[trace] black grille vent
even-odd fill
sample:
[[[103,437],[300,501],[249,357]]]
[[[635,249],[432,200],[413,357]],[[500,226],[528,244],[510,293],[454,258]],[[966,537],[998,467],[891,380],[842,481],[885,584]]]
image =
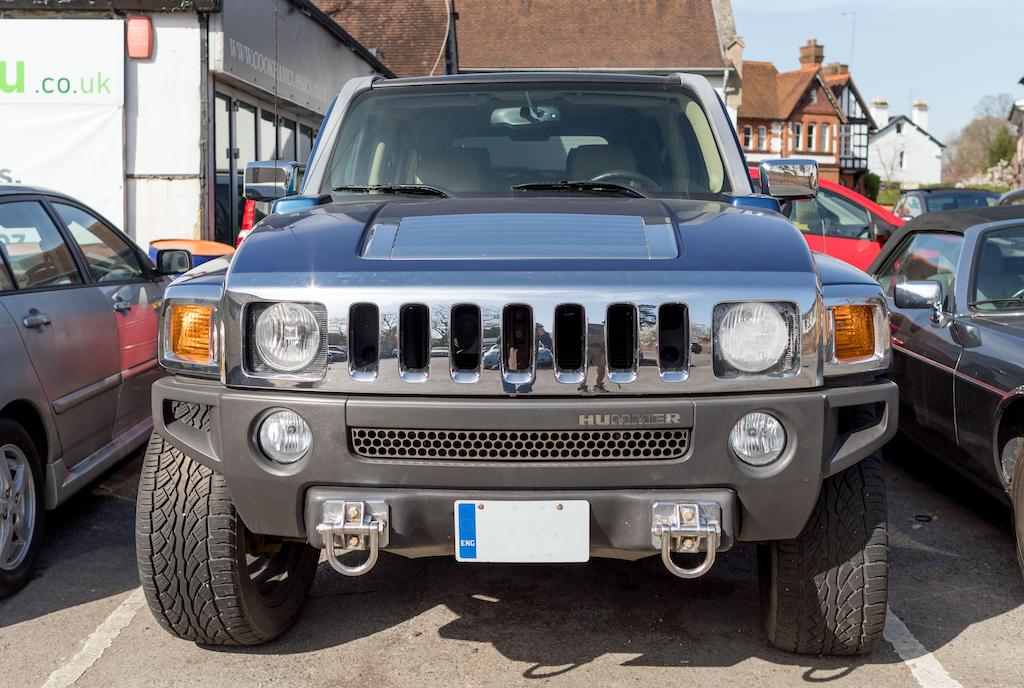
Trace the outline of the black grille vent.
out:
[[[478,306],[466,304],[462,304],[452,307],[450,328],[451,366],[456,371],[469,372],[479,370],[481,362],[481,313]]]
[[[609,369],[613,371],[626,371],[635,370],[637,363],[637,326],[636,307],[630,304],[614,304],[608,307],[607,316],[607,356]]]
[[[506,306],[503,313],[502,334],[502,353],[505,369],[510,372],[525,372],[531,369],[533,357],[533,321],[531,309],[528,305],[515,304]]]
[[[352,371],[376,371],[379,356],[378,351],[379,329],[379,311],[377,305],[365,303],[352,304],[350,311],[350,336],[349,343],[351,352],[350,356]]]
[[[554,358],[556,367],[563,371],[579,371],[585,368],[585,332],[586,328],[584,307],[574,304],[567,304],[556,307],[554,321]]]
[[[659,308],[658,329],[659,360],[662,371],[675,372],[686,370],[689,350],[688,327],[688,316],[686,307],[680,304],[664,304]]]
[[[410,304],[401,307],[399,321],[399,346],[400,364],[405,370],[418,371],[426,369],[429,363],[430,349],[430,310],[426,305]]]
[[[686,453],[689,439],[689,429],[597,431],[480,431],[350,428],[351,445],[356,455],[369,458],[433,460],[502,461],[563,461],[669,459],[682,457]]]

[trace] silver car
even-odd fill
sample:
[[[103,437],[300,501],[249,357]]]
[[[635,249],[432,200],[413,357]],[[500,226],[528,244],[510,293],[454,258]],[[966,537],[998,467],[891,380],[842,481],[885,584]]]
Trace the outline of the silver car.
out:
[[[158,315],[168,278],[155,269],[145,253],[95,212],[72,199],[56,193],[19,186],[0,186],[0,359],[4,375],[0,376],[0,599],[12,594],[26,581],[42,540],[45,510],[55,507],[148,439],[151,429],[150,386],[162,374],[156,363]],[[188,253],[178,252],[158,259],[188,258]]]

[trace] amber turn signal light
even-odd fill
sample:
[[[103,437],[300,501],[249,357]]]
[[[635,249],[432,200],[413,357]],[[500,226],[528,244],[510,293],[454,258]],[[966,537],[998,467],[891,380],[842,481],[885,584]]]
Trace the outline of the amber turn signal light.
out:
[[[870,306],[854,305],[832,307],[834,327],[835,359],[840,362],[872,356],[875,352],[874,309]]]
[[[170,320],[170,340],[168,348],[175,357],[183,361],[204,365],[213,363],[213,348],[211,344],[213,307],[196,305],[172,305],[168,316]]]

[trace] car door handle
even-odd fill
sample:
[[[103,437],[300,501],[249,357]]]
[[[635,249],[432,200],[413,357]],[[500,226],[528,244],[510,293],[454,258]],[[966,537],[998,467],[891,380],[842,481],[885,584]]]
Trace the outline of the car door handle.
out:
[[[29,315],[23,318],[23,324],[26,328],[33,329],[37,329],[51,324],[52,321],[50,316],[46,314],[38,313],[36,314]]]
[[[113,303],[113,308],[116,312],[124,314],[129,312],[132,306],[131,302],[123,301],[118,301]]]

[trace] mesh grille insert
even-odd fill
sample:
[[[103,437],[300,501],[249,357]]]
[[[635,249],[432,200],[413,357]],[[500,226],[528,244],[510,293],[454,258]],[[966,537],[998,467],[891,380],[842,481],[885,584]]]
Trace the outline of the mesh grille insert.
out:
[[[671,429],[590,431],[492,431],[350,428],[350,438],[355,455],[370,458],[501,461],[566,461],[642,459],[666,459],[679,458],[687,452],[690,429]]]

